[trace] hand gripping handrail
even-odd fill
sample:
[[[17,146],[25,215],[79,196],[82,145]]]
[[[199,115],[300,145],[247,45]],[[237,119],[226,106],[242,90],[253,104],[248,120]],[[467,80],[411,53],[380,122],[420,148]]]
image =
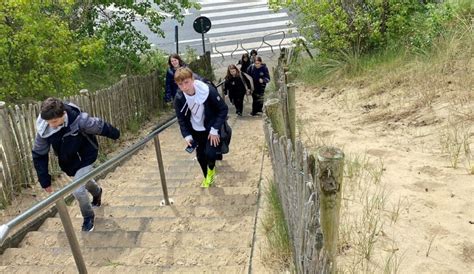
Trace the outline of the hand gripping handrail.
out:
[[[80,249],[66,208],[64,202],[63,198],[81,185],[101,174],[113,168],[125,159],[140,149],[150,141],[154,139],[158,159],[163,190],[166,205],[170,204],[168,197],[161,157],[161,150],[159,146],[159,142],[158,135],[177,121],[176,115],[160,126],[158,126],[144,138],[130,147],[126,149],[116,156],[90,171],[79,178],[75,179],[70,183],[65,186],[31,207],[24,212],[8,222],[0,226],[0,243],[3,244],[10,231],[26,221],[33,216],[51,206],[55,203],[57,207],[74,256],[79,273],[87,273]]]

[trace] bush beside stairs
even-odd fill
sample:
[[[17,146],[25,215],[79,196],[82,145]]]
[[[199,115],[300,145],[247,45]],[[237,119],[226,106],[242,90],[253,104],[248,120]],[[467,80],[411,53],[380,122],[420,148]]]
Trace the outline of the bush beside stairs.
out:
[[[96,219],[94,232],[80,232],[82,218],[76,203],[68,207],[89,273],[171,273],[181,272],[204,273],[242,273],[248,271],[257,205],[257,195],[264,138],[261,119],[253,117],[238,117],[231,115],[229,122],[233,129],[231,152],[217,163],[217,175],[215,185],[208,189],[202,189],[200,185],[203,177],[195,156],[184,151],[185,144],[180,134],[177,123],[160,134],[161,146],[169,195],[174,202],[172,206],[160,206],[163,195],[153,141],[99,182],[104,190],[101,207],[95,209]],[[60,219],[56,216],[45,221],[38,231],[28,233],[18,248],[8,248],[0,258],[0,273],[73,273],[77,271]]]

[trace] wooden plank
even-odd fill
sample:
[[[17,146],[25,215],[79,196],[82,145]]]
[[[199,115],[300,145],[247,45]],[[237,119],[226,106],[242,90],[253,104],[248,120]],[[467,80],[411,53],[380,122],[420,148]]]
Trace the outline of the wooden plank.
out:
[[[23,182],[23,177],[24,177],[22,169],[22,163],[21,158],[22,150],[20,130],[18,124],[17,118],[15,112],[15,107],[9,107],[8,112],[9,120],[13,135],[12,136],[14,141],[11,147],[15,151],[7,153],[7,158],[11,159],[14,161],[9,163],[9,167],[11,171],[12,179],[13,191],[19,191],[21,183]]]
[[[24,161],[26,164],[24,169],[25,171],[25,178],[24,187],[31,185],[33,176],[33,168],[32,157],[31,152],[33,144],[33,136],[31,135],[30,128],[31,121],[28,114],[28,107],[23,103],[20,107],[20,114],[22,123],[22,133],[24,136],[25,142],[24,147],[25,147]]]

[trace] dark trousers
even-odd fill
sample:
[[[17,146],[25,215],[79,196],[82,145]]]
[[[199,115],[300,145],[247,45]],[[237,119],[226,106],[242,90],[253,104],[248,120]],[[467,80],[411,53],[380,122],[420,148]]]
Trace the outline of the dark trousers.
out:
[[[210,145],[210,141],[208,139],[209,131],[193,131],[192,135],[195,143],[197,141],[196,153],[197,159],[200,165],[203,172],[204,177],[208,176],[207,175],[207,168],[214,169],[215,165],[215,161],[217,160],[218,156],[221,152],[220,151],[220,145],[216,147]]]
[[[254,91],[252,94],[252,100],[253,98],[252,107],[252,114],[256,114],[258,112],[262,112],[263,107],[264,95],[264,91]]]
[[[238,113],[242,114],[243,110],[243,103],[245,94],[244,94],[232,98],[232,101],[236,109],[236,113]]]

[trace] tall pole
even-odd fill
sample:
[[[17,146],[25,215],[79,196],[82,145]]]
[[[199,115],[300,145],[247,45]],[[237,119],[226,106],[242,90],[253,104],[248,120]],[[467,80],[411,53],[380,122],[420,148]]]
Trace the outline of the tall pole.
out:
[[[178,27],[176,24],[175,29],[175,38],[176,50],[176,54],[179,54],[179,46],[178,31]]]
[[[205,46],[204,34],[204,30],[203,19],[200,19],[201,28],[202,32],[201,35],[202,33],[202,37],[203,51],[203,56],[206,53]]]

